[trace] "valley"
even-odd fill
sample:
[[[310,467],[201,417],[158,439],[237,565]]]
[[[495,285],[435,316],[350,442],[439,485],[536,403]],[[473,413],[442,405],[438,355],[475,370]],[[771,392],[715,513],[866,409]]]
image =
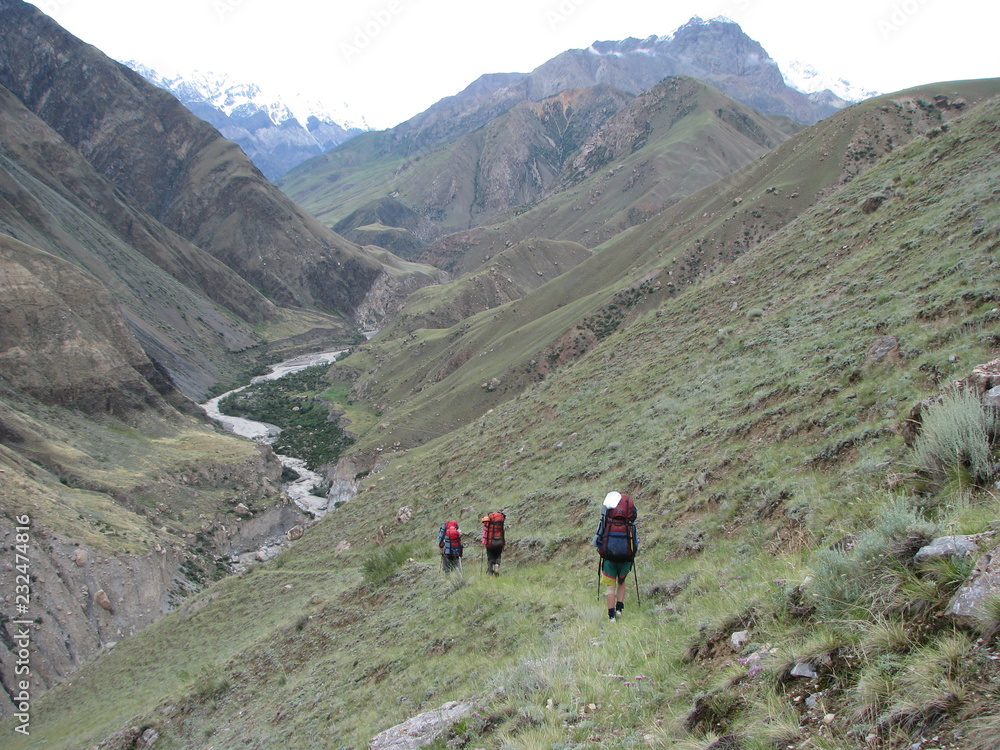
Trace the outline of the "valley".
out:
[[[833,106],[788,88],[761,46],[730,21],[693,19],[670,36],[602,43],[561,54],[527,74],[490,74],[391,130],[363,132],[269,181],[242,150],[171,97],[20,0],[0,0],[0,581],[0,744],[13,750],[392,748],[402,735],[427,748],[824,748],[828,750],[995,750],[1000,736],[997,459],[1000,440],[1000,78],[940,82]],[[620,619],[608,620],[592,537],[607,492],[627,492],[638,508],[639,551]],[[486,574],[479,519],[494,509],[508,516],[501,575]],[[459,522],[466,551],[460,571],[444,573],[436,533],[446,519]],[[30,596],[19,613],[10,596],[20,554],[30,559]],[[30,701],[18,692],[27,665]]]

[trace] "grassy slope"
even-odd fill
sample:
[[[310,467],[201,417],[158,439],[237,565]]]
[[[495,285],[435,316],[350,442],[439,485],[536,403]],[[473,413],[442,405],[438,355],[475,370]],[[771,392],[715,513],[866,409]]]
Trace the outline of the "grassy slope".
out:
[[[360,445],[415,444],[464,423],[515,394],[546,371],[548,358],[562,358],[575,347],[574,329],[586,319],[606,315],[623,290],[653,278],[640,309],[650,309],[666,297],[730,263],[803,210],[892,147],[942,124],[943,113],[917,102],[931,102],[937,93],[974,101],[997,92],[1000,82],[992,80],[937,84],[876,99],[848,109],[791,138],[769,154],[606,243],[595,256],[514,303],[478,315],[446,330],[414,330],[412,337],[379,337],[360,355],[346,361],[361,373],[358,391],[385,413],[385,428],[362,440]],[[493,391],[481,388],[495,379],[500,383]]]
[[[624,137],[627,148],[615,141],[622,133],[608,135],[586,159],[564,153],[567,164],[548,164],[549,169],[565,168],[564,183],[555,187],[556,175],[547,173],[539,180],[560,192],[532,209],[526,205],[509,212],[514,216],[499,224],[496,253],[508,239],[514,242],[532,236],[569,239],[592,246],[760,155],[767,147],[783,140],[798,127],[779,118],[767,118],[732,100],[711,87],[688,78],[671,79],[633,101],[627,109],[649,126],[648,140],[634,133]],[[544,130],[551,117],[540,109],[559,98],[555,96],[541,105],[520,104],[479,130],[405,159],[365,148],[368,142],[348,143],[295,169],[279,182],[284,192],[330,226],[365,204],[389,194],[429,215],[448,232],[497,221],[495,208],[480,205],[493,182],[504,184],[506,155],[518,148],[507,142],[512,136],[536,145],[552,141],[552,135]],[[627,110],[605,122],[629,119]],[[733,124],[742,119],[743,133]],[[585,116],[574,111],[573,119]]]
[[[8,395],[1,407],[6,422],[18,430],[17,452],[8,446],[0,446],[0,465],[4,474],[3,510],[6,515],[29,513],[35,524],[50,533],[110,552],[143,554],[157,543],[178,544],[183,537],[199,532],[209,518],[223,520],[233,515],[231,499],[240,481],[211,481],[212,474],[235,475],[259,461],[259,447],[230,435],[218,434],[189,418],[170,421],[149,417],[141,424],[129,425],[110,419],[97,421],[82,417],[72,410],[29,403]],[[170,507],[166,511],[156,508],[160,503]]]
[[[860,747],[882,708],[941,682],[942,666],[910,649],[943,648],[937,631],[883,647],[866,635],[864,657],[921,666],[924,688],[899,677],[867,714],[857,668],[828,679],[820,710],[833,713],[835,735],[803,707],[799,688],[782,688],[780,676],[795,659],[847,635],[789,611],[789,587],[811,573],[814,550],[872,525],[893,496],[888,481],[912,462],[895,430],[914,402],[996,356],[998,207],[996,101],[936,139],[921,138],[897,151],[734,263],[724,276],[708,278],[603,341],[584,358],[461,430],[402,455],[367,480],[363,494],[313,528],[295,548],[241,580],[225,580],[200,596],[197,603],[126,640],[36,703],[31,741],[7,734],[9,747],[87,747],[125,723],[156,725],[162,748],[362,747],[374,733],[450,699],[477,697],[477,713],[460,726],[475,747],[667,746],[676,740],[706,748],[715,732],[738,731],[762,747],[803,742],[829,748]],[[587,545],[599,501],[610,487],[632,492],[641,510],[643,606],[629,602],[627,619],[609,630],[594,594],[593,555]],[[474,535],[477,515],[497,505],[507,508],[512,543],[501,580],[480,577],[472,548],[465,579],[443,580],[434,566],[433,533],[444,516],[456,517]],[[930,520],[961,531],[977,531],[1000,511],[993,495],[923,498]],[[362,585],[359,564],[375,542],[415,544],[412,562],[382,584]],[[753,649],[774,649],[757,679],[720,643],[750,622]],[[867,363],[865,353],[876,335],[898,336],[902,359]],[[966,669],[966,696],[946,705],[942,715],[978,705],[976,677]],[[862,200],[890,184],[895,192],[874,214],[860,211]],[[708,706],[710,728],[686,715],[692,705]],[[968,642],[960,651],[979,670],[981,653]],[[861,634],[884,627],[878,621],[858,623]],[[402,505],[414,509],[410,521],[395,520]],[[692,645],[706,647],[692,663],[685,656]]]

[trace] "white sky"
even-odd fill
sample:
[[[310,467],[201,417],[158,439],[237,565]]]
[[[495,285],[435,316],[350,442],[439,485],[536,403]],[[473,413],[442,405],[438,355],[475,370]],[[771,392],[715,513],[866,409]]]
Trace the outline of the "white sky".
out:
[[[364,116],[372,127],[387,128],[425,109],[440,98],[457,93],[484,72],[528,72],[565,49],[586,47],[594,41],[669,34],[694,15],[709,19],[723,14],[735,21],[776,60],[797,59],[810,63],[822,72],[884,93],[936,81],[1000,76],[1000,4],[993,0],[612,0],[260,0],[32,0],[34,4],[74,34],[117,60],[134,59],[156,68],[221,72],[283,92],[306,94],[334,105],[346,102],[355,116]]]

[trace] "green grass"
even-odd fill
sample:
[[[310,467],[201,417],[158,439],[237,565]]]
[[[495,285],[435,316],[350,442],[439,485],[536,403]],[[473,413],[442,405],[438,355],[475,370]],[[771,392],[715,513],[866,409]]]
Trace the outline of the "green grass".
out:
[[[491,371],[474,356],[433,383],[442,361],[390,359],[423,392],[377,402],[389,424],[381,459],[356,498],[328,515],[280,558],[208,589],[186,608],[123,643],[38,700],[36,737],[11,746],[92,747],[124,723],[154,723],[163,748],[363,747],[376,733],[450,700],[470,701],[475,710],[442,741],[470,747],[707,746],[722,734],[737,735],[743,747],[865,748],[869,733],[888,746],[968,728],[979,747],[989,747],[997,727],[992,704],[998,670],[994,644],[942,617],[961,566],[912,567],[906,559],[911,536],[955,528],[984,532],[1000,510],[995,494],[978,487],[927,487],[908,475],[915,459],[897,432],[913,405],[997,356],[992,313],[998,276],[994,104],[952,128],[950,146],[918,141],[893,153],[725,269],[679,293],[645,300],[590,350],[501,401],[466,403]],[[563,307],[530,295],[502,311],[469,320],[466,331],[418,331],[416,343],[387,339],[359,353],[353,363],[359,388],[373,375],[368,368],[421,342],[452,358],[458,341],[517,346],[492,352],[492,362],[518,363],[520,351],[545,351],[544,317],[576,322],[594,309],[566,291]],[[611,487],[630,493],[639,505],[639,606],[631,580],[623,620],[607,623],[590,542],[602,497]],[[480,516],[498,506],[507,512],[507,546],[499,579],[482,574],[472,542],[460,577],[442,575],[435,532],[447,516],[475,537]],[[860,211],[861,200],[901,173],[912,177],[906,193],[887,199],[874,215]],[[870,361],[870,343],[888,333],[900,341],[898,358]],[[514,324],[492,339],[487,328],[531,309],[540,313],[534,325]],[[434,426],[439,431],[392,450],[391,436]],[[363,565],[382,553],[391,560],[366,582]],[[607,246],[606,270],[633,263]],[[791,675],[802,660],[816,669],[815,680]],[[747,630],[748,642],[733,649],[732,634]],[[556,279],[545,293],[565,290]]]

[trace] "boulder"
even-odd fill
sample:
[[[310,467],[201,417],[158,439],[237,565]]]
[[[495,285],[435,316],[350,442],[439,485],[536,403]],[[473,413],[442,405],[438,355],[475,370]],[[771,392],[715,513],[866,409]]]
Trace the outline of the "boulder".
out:
[[[402,723],[382,732],[369,741],[369,750],[414,750],[431,744],[442,735],[460,718],[471,711],[472,703],[451,701],[436,709],[415,716]]]
[[[919,564],[932,560],[946,558],[959,558],[970,557],[978,554],[978,547],[971,537],[964,535],[953,535],[934,539],[931,543],[920,548],[914,556],[914,562]]]
[[[981,557],[967,580],[954,594],[948,608],[947,614],[962,625],[974,625],[988,623],[991,619],[985,608],[985,600],[992,595],[1000,595],[1000,552],[995,550]]]
[[[113,612],[113,606],[108,596],[105,591],[102,589],[97,591],[94,597],[94,602],[100,606],[100,607],[109,612]]]
[[[885,359],[894,361],[901,359],[899,341],[895,336],[889,335],[885,335],[879,337],[873,341],[866,353],[866,359],[870,364]]]

